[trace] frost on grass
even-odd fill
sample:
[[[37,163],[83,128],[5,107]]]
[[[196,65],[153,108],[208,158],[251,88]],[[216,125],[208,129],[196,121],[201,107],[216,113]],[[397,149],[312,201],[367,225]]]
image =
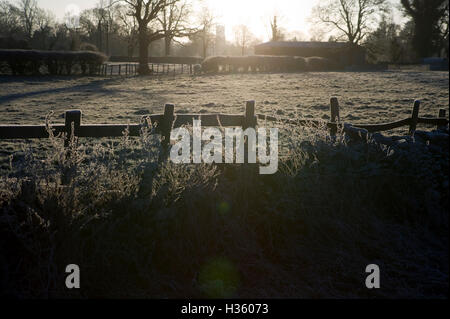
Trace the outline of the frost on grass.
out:
[[[250,167],[242,165],[176,165],[169,162],[158,164],[159,139],[146,133],[138,139],[125,136],[117,141],[73,141],[66,152],[62,137],[51,137],[51,147],[42,159],[26,148],[22,160],[13,162],[12,169],[3,170],[0,180],[0,248],[2,294],[20,297],[131,297],[147,298],[222,297],[254,298],[281,297],[335,298],[352,297],[445,297],[448,290],[448,148],[437,149],[425,144],[409,143],[401,148],[386,147],[373,140],[351,144],[343,133],[331,138],[324,129],[280,125],[280,169],[276,175],[260,176]],[[64,266],[75,262],[80,266],[83,278],[81,291],[68,291],[64,286]],[[382,272],[382,290],[370,291],[364,287],[364,272],[366,265],[378,264]]]

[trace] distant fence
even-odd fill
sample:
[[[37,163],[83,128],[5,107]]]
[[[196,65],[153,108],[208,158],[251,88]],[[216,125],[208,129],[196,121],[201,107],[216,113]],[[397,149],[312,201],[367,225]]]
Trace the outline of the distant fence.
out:
[[[192,64],[201,64],[204,59],[200,57],[148,57],[148,63],[159,64],[183,64],[187,65]],[[109,58],[109,62],[118,63],[138,63],[140,58],[136,57],[129,57],[113,56]]]
[[[254,127],[258,124],[258,120],[273,122],[279,122],[292,125],[316,127],[328,127],[331,134],[336,134],[339,129],[346,130],[352,133],[352,129],[366,130],[368,132],[381,132],[409,125],[409,134],[413,135],[418,124],[434,125],[438,128],[446,127],[449,123],[445,109],[441,109],[437,118],[424,118],[419,116],[420,101],[416,100],[410,117],[390,123],[378,124],[361,124],[355,125],[350,128],[340,122],[339,102],[337,98],[332,98],[330,103],[331,117],[331,122],[300,119],[283,119],[265,115],[255,114],[255,101],[247,102],[244,114],[174,114],[174,105],[166,104],[164,114],[160,114],[144,116],[140,124],[82,124],[82,110],[70,110],[65,113],[65,124],[59,124],[51,125],[54,134],[66,134],[70,136],[73,128],[73,135],[79,137],[103,138],[108,137],[122,137],[127,130],[128,136],[140,136],[143,130],[148,126],[148,121],[156,125],[156,133],[164,137],[163,142],[167,146],[169,142],[171,130],[188,124],[192,124],[193,120],[198,119],[202,121],[202,126],[209,127],[241,127],[245,128]],[[49,134],[46,125],[0,125],[0,140],[11,139],[25,139],[48,138]]]
[[[194,70],[192,64],[171,64],[149,63],[150,75],[168,75],[193,74]],[[133,76],[138,74],[139,65],[135,63],[104,63],[100,69],[99,74],[105,76]]]
[[[193,66],[197,64],[201,64],[203,62],[203,58],[197,57],[148,57],[148,63],[151,75],[169,75],[188,74],[192,75],[194,73]],[[125,75],[125,76],[132,75],[137,75],[138,73],[139,57],[130,57],[112,56],[107,63],[104,63],[101,68],[99,73],[104,76]]]

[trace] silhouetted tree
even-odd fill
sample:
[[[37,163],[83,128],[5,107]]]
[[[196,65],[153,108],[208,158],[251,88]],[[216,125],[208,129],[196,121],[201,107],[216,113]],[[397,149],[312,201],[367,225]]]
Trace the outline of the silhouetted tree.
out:
[[[200,27],[198,29],[197,35],[200,36],[201,41],[202,45],[202,58],[206,58],[208,54],[208,50],[213,42],[214,40],[214,34],[211,32],[215,24],[215,18],[209,8],[203,7],[199,17],[199,23]]]
[[[21,34],[23,30],[21,27],[21,19],[19,9],[13,4],[6,0],[0,0],[0,35],[4,37],[12,37],[17,36]]]
[[[234,29],[236,45],[241,49],[241,53],[243,57],[244,56],[247,48],[253,39],[254,38],[252,34],[246,25],[241,24],[241,25],[236,26]]]
[[[164,7],[160,14],[158,18],[164,35],[164,52],[165,56],[170,56],[172,43],[175,38],[186,37],[191,35],[198,31],[197,29],[189,27],[189,23],[188,18],[191,13],[191,9],[187,1],[183,0],[177,0]]]
[[[447,38],[448,42],[448,20],[449,0],[401,0],[405,13],[412,18],[414,22],[413,45],[414,49],[420,57],[426,57],[435,54],[439,54],[444,45],[443,39]]]
[[[271,33],[271,41],[281,41],[285,38],[284,37],[283,33],[278,23],[279,17],[276,15],[274,15],[271,19],[270,23]]]
[[[36,22],[39,11],[36,0],[20,0],[18,8],[20,13],[21,18],[25,33],[28,39],[31,40],[34,30],[36,26]]]
[[[143,75],[151,73],[148,64],[149,46],[151,42],[164,37],[164,34],[160,31],[151,30],[150,25],[157,21],[158,16],[166,6],[167,7],[178,0],[122,0],[129,6],[129,14],[136,19],[138,26],[139,59],[139,74]]]
[[[408,41],[404,41],[401,36],[402,27],[396,24],[392,20],[384,16],[383,16],[382,20],[376,30],[368,35],[364,41],[364,45],[367,49],[369,62],[385,62],[398,63],[407,62],[406,60],[408,47],[407,45]]]
[[[135,49],[138,45],[138,31],[137,22],[134,16],[130,16],[127,14],[126,7],[122,6],[117,6],[117,18],[119,25],[120,23],[119,33],[124,40],[126,41],[127,45],[127,55],[130,59],[134,55]]]
[[[32,39],[33,47],[36,48],[45,50],[49,49],[51,39],[54,33],[55,19],[53,14],[51,11],[47,11],[39,8],[36,17],[36,29],[33,34],[33,41]]]
[[[345,38],[350,44],[359,44],[365,37],[368,34],[375,19],[378,14],[386,11],[386,0],[329,0],[321,2],[313,8],[312,17],[314,21],[326,25],[331,26],[333,30],[339,33],[338,39]]]

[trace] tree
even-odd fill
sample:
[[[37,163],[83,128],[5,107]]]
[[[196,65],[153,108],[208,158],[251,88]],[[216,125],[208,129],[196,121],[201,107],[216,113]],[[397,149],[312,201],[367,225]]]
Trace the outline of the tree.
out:
[[[208,50],[209,49],[214,40],[214,34],[211,32],[215,24],[215,18],[211,11],[207,7],[203,7],[202,11],[200,12],[199,21],[200,26],[196,35],[200,36],[202,47],[202,54],[203,58],[207,58]]]
[[[55,18],[51,11],[47,11],[39,8],[36,17],[36,29],[33,35],[33,46],[42,49],[47,50],[50,44],[50,40],[53,35],[55,23]]]
[[[382,20],[376,30],[368,35],[365,40],[364,45],[366,48],[368,53],[368,57],[371,62],[392,62],[396,63],[403,62],[404,53],[400,38],[401,27],[385,16],[383,16]]]
[[[27,36],[28,40],[31,40],[35,26],[36,20],[39,10],[36,0],[20,0],[18,8],[21,16],[22,22],[26,36]]]
[[[120,26],[119,32],[122,37],[127,43],[127,55],[129,58],[133,57],[135,49],[138,44],[138,33],[137,22],[135,17],[128,15],[124,6],[117,6],[117,19]]]
[[[0,0],[0,35],[10,37],[21,33],[22,31],[20,26],[21,16],[18,8],[9,2],[5,0]]]
[[[243,57],[245,54],[246,49],[254,38],[252,34],[246,25],[241,24],[241,25],[236,26],[234,29],[236,43],[241,49],[241,53]]]
[[[88,34],[89,39],[93,42],[96,43],[99,50],[104,52],[109,56],[110,50],[110,35],[114,25],[114,21],[113,16],[116,9],[111,0],[110,0],[108,4],[101,0],[100,0],[96,7],[92,9],[84,10],[80,17],[80,25],[83,31]]]
[[[170,56],[171,52],[171,45],[175,38],[190,36],[198,30],[188,27],[189,22],[187,18],[191,13],[191,9],[189,6],[187,1],[183,1],[177,0],[168,5],[164,7],[158,19],[161,25],[162,31],[164,35],[164,48],[165,56]]]
[[[414,22],[413,43],[413,47],[419,56],[420,57],[426,57],[435,54],[439,54],[444,45],[443,39],[448,38],[448,11],[449,9],[448,0],[400,0],[404,9],[405,14],[411,17]]]
[[[327,0],[322,2],[313,8],[312,17],[313,21],[324,25],[331,26],[332,29],[338,33],[337,39],[345,39],[352,44],[358,44],[364,39],[371,29],[377,16],[387,10],[386,4],[386,0]]]
[[[139,58],[139,74],[143,75],[151,73],[148,64],[148,56],[150,43],[156,40],[163,38],[164,34],[160,31],[151,30],[150,25],[156,21],[163,9],[177,1],[178,0],[123,0],[128,6],[129,10],[128,14],[136,19],[138,27]]]
[[[440,35],[440,40],[441,38],[440,44],[441,48],[444,52],[444,55],[448,60],[449,56],[449,0],[446,0],[445,5],[444,13],[440,20],[439,25],[439,29],[441,30]]]
[[[279,16],[275,15],[271,18],[270,24],[271,34],[271,41],[275,41],[274,42],[278,41],[282,41],[284,38],[283,32],[282,31],[278,24],[279,20]]]

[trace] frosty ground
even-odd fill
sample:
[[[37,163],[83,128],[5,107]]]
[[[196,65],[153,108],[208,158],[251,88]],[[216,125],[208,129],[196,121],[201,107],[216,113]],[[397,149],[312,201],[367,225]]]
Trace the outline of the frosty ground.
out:
[[[0,278],[1,296],[49,298],[53,297],[222,298],[303,298],[448,298],[448,261],[449,151],[447,146],[420,143],[410,139],[390,149],[373,141],[349,142],[342,135],[330,140],[328,130],[282,126],[280,169],[277,174],[263,177],[254,174],[249,166],[179,165],[157,162],[160,147],[150,139],[117,139],[118,146],[92,145],[82,142],[65,149],[63,139],[36,142],[9,141],[0,143]],[[435,117],[440,109],[449,107],[449,74],[436,72],[245,74],[191,77],[87,78],[0,78],[0,124],[42,124],[49,111],[55,111],[54,122],[62,122],[65,109],[80,108],[84,113],[83,123],[115,123],[138,122],[142,115],[161,112],[165,103],[175,103],[177,112],[243,113],[246,99],[256,100],[257,113],[289,118],[329,119],[329,97],[338,96],[341,103],[343,121],[354,123],[379,123],[409,117],[414,99],[422,99],[421,116]],[[82,289],[75,292],[66,290],[64,267],[77,261],[82,269]],[[381,268],[381,289],[369,290],[364,284],[366,266],[374,263]],[[405,134],[406,128],[388,134]],[[42,155],[43,161],[35,159],[34,155]],[[15,153],[10,164],[8,156]]]
[[[202,113],[242,113],[247,100],[256,100],[256,113],[291,118],[301,118],[330,120],[329,97],[336,96],[340,99],[342,120],[348,123],[382,123],[404,118],[410,114],[414,99],[422,99],[421,116],[436,117],[440,108],[449,109],[449,72],[345,72],[331,73],[267,74],[240,74],[192,77],[191,76],[135,77],[124,78],[120,77],[103,78],[95,77],[62,77],[22,78],[0,77],[0,124],[43,124],[46,115],[54,111],[54,123],[63,122],[64,111],[70,109],[81,109],[83,113],[83,123],[138,123],[142,115],[162,112],[165,103],[175,103],[177,113],[197,112]],[[17,149],[17,143],[1,142],[0,160],[5,166],[7,157]],[[401,129],[390,133],[401,133]]]
[[[107,122],[116,123],[137,122],[141,114],[161,112],[165,103],[175,103],[177,112],[239,113],[243,111],[246,100],[256,100],[258,113],[283,116],[321,119],[329,119],[329,97],[338,96],[341,102],[343,120],[350,123],[381,122],[404,118],[410,113],[414,99],[421,99],[423,103],[421,110],[421,116],[436,116],[440,108],[449,108],[449,72],[394,72],[360,73],[346,73],[257,74],[241,74],[193,77],[186,76],[114,78],[45,78],[0,78],[0,124],[41,124],[47,113],[54,111],[60,118],[65,110],[75,108],[83,110],[83,122],[92,123]]]

